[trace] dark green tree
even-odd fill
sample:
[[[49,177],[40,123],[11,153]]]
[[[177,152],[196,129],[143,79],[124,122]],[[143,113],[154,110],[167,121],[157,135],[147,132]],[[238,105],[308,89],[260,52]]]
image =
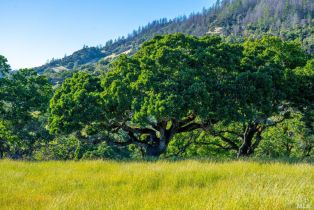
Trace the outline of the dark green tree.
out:
[[[306,106],[303,97],[307,98],[306,103],[312,104],[311,90],[307,93],[298,90],[305,89],[302,85],[311,85],[312,78],[303,73],[298,76],[298,72],[303,72],[308,58],[304,51],[296,42],[283,41],[279,38],[268,36],[260,40],[247,40],[242,46],[225,42],[217,37],[205,37],[199,38],[177,34],[164,36],[158,36],[144,44],[140,50],[132,57],[121,56],[112,64],[108,73],[101,77],[93,76],[85,73],[81,73],[66,81],[56,93],[51,102],[50,130],[54,133],[67,134],[75,132],[87,138],[95,135],[97,142],[109,140],[113,143],[124,146],[132,144],[138,145],[147,156],[159,156],[165,152],[170,142],[177,134],[188,133],[198,130],[204,130],[214,138],[216,147],[225,150],[235,150],[239,156],[250,156],[261,142],[263,132],[290,118],[290,112],[299,107]],[[302,84],[298,81],[304,79],[308,82]],[[310,63],[305,69],[311,69]]]
[[[3,75],[9,72],[10,68],[9,64],[6,62],[8,62],[6,58],[4,56],[0,55],[0,77],[1,77],[5,76]]]
[[[219,37],[207,37],[199,38],[177,34],[162,37],[158,36],[143,45],[141,49],[132,57],[122,56],[112,65],[111,69],[101,80],[101,91],[99,88],[97,79],[89,75],[85,75],[81,80],[79,75],[67,81],[57,92],[51,102],[51,107],[50,129],[54,132],[64,132],[68,133],[84,129],[88,125],[101,125],[105,129],[111,132],[126,136],[122,141],[115,141],[116,144],[124,145],[135,144],[139,146],[147,156],[159,156],[165,152],[169,143],[176,134],[210,127],[224,116],[227,109],[223,100],[222,86],[239,66],[242,51],[240,46],[224,43]],[[88,100],[91,95],[92,99]]]
[[[48,107],[48,103],[52,94],[52,88],[45,77],[37,75],[37,73],[29,69],[23,69],[15,72],[7,72],[5,76],[1,78],[0,95],[1,96],[0,103],[0,119],[2,126],[2,134],[0,138],[2,145],[0,148],[7,148],[4,150],[0,151],[2,157],[4,153],[8,156],[15,158],[29,155],[32,153],[35,142],[44,138],[45,132],[43,116],[46,112]]]
[[[299,111],[303,113],[303,120],[305,124],[306,128],[304,133],[306,141],[304,145],[304,156],[309,156],[314,148],[314,59],[310,59],[304,67],[299,67],[294,70],[293,74],[290,75],[290,84],[293,88],[293,96],[294,96],[293,100]]]
[[[229,92],[237,111],[230,116],[231,125],[227,126],[224,124],[211,131],[212,135],[221,137],[224,142],[232,142],[231,147],[236,150],[234,143],[238,146],[238,156],[247,156],[252,155],[262,139],[262,133],[269,127],[273,127],[290,117],[290,111],[297,106],[302,106],[305,104],[300,101],[293,105],[294,97],[303,97],[305,94],[299,95],[295,90],[299,84],[292,85],[289,76],[294,75],[294,69],[297,67],[302,67],[306,64],[307,56],[304,51],[297,43],[284,41],[276,37],[266,36],[259,40],[247,40],[244,44],[244,55],[235,78],[229,83],[226,92]]]

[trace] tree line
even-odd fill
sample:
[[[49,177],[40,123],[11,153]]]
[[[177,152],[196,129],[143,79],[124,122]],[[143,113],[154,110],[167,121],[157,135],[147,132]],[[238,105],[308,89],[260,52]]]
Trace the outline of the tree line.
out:
[[[261,156],[279,157],[284,156],[304,157],[313,156],[314,150],[313,108],[314,92],[314,58],[303,50],[298,42],[286,41],[274,36],[265,36],[260,39],[248,39],[242,43],[236,42],[229,42],[217,36],[208,36],[200,37],[180,34],[162,35],[144,43],[133,56],[122,55],[109,66],[109,71],[98,74],[80,72],[65,80],[61,86],[54,90],[46,78],[27,69],[11,72],[5,58],[1,56],[0,103],[0,157],[42,159],[141,158],[146,157],[209,157],[213,156],[226,157],[238,157]]]

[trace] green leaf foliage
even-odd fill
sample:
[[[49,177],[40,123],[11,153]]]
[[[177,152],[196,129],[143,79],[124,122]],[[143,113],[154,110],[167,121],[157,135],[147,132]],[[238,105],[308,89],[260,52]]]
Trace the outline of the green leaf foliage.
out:
[[[97,77],[90,75],[86,73],[78,73],[73,75],[73,77],[66,80],[62,85],[55,93],[53,97],[50,102],[50,110],[51,116],[49,119],[49,123],[50,131],[54,133],[70,133],[74,131],[83,129],[87,125],[95,121],[95,120],[102,119],[103,113],[101,106],[102,103],[99,94],[101,91],[100,81]]]

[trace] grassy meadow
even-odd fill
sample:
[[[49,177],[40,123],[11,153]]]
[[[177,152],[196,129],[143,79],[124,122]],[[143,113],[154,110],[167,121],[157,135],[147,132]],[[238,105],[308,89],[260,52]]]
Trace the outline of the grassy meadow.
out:
[[[310,164],[261,163],[241,161],[227,162],[223,163],[206,161],[148,162],[125,162],[103,161],[69,162],[18,162],[3,160],[0,164],[0,209],[131,209],[145,209],[149,210],[160,209],[193,209],[197,210],[206,209],[263,209],[267,210],[276,209],[314,209],[314,167]]]

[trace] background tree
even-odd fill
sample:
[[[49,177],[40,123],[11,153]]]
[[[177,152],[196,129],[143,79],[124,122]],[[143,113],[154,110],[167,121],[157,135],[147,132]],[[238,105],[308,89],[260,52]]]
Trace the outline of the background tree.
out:
[[[5,76],[3,75],[9,72],[10,68],[9,63],[8,65],[7,60],[4,56],[0,55],[0,77],[1,77]]]
[[[4,94],[2,90],[4,86],[4,78],[5,74],[9,72],[9,70],[10,66],[7,64],[7,60],[4,56],[0,55],[0,111],[2,111],[4,105],[4,101],[1,99],[5,96],[2,94]],[[0,122],[0,158],[4,157],[3,156],[4,151],[7,149],[5,137],[8,136],[9,136],[6,126],[2,120]]]
[[[5,77],[1,78],[1,84],[0,93],[1,97],[0,102],[0,120],[2,123],[2,133],[1,140],[8,150],[2,152],[11,157],[18,158],[26,155],[30,155],[34,149],[33,147],[36,141],[40,141],[40,139],[47,138],[47,133],[44,127],[44,121],[43,117],[47,110],[49,101],[52,93],[52,88],[45,77],[40,76],[32,70],[27,69],[24,69],[6,74]],[[12,141],[12,136],[14,136],[14,141]]]
[[[299,94],[292,91],[296,87],[292,87],[287,76],[293,74],[293,70],[297,67],[301,67],[305,65],[307,59],[307,55],[297,43],[282,41],[280,38],[267,36],[260,40],[249,40],[244,43],[244,55],[235,78],[226,87],[226,92],[229,92],[233,102],[237,109],[229,118],[232,123],[238,124],[237,126],[231,125],[227,126],[224,124],[218,125],[211,132],[212,135],[220,137],[222,141],[226,142],[233,148],[238,148],[238,156],[247,156],[252,155],[262,139],[262,134],[268,127],[272,127],[290,117],[290,113],[292,106],[293,97]],[[299,106],[305,105],[300,102]]]
[[[304,151],[304,156],[309,156],[312,152],[314,148],[314,59],[310,59],[304,67],[299,67],[294,70],[293,74],[289,75],[290,83],[292,87],[293,96],[293,101],[300,112],[301,111],[304,114],[302,119],[305,124],[305,131],[304,129],[305,140],[303,145]]]

